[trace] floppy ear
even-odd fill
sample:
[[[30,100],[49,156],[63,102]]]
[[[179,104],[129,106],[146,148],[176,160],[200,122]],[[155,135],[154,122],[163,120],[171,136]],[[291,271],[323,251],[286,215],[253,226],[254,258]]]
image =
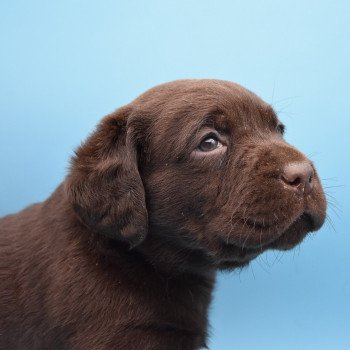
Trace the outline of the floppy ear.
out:
[[[98,126],[96,130],[76,151],[71,163],[71,169],[65,184],[69,200],[81,222],[86,226],[96,232],[104,234],[112,238],[128,242],[132,248],[142,242],[147,234],[148,224],[148,217],[145,202],[145,193],[143,185],[138,169],[136,136],[132,127],[128,121],[131,108],[126,106],[105,117]]]

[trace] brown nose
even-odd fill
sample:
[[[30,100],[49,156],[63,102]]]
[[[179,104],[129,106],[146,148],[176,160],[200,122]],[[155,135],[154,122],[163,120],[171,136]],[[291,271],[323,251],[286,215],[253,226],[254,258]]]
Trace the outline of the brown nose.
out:
[[[290,188],[297,191],[301,194],[307,195],[311,193],[313,188],[313,183],[314,171],[312,165],[308,162],[296,162],[287,164],[284,168],[281,176],[281,180]]]

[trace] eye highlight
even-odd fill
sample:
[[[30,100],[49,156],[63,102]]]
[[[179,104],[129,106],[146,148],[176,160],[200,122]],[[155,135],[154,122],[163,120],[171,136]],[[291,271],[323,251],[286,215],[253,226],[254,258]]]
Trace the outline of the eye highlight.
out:
[[[210,152],[222,147],[223,147],[223,145],[218,139],[215,135],[209,135],[202,140],[198,147],[198,151],[199,150],[202,152]]]

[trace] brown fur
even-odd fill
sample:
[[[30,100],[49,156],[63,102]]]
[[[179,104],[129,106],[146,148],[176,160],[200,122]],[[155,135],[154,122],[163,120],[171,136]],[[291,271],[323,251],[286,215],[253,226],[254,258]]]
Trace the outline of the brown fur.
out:
[[[314,173],[312,193],[300,193],[280,180],[286,165],[308,161],[304,155],[284,141],[273,109],[252,93],[233,83],[213,80],[188,80],[169,83],[151,89],[129,104],[104,118],[95,131],[77,151],[66,179],[46,201],[31,206],[19,213],[5,217],[0,222],[0,349],[90,349],[191,350],[206,347],[207,315],[217,269],[232,269],[246,265],[249,261],[267,249],[288,249],[299,243],[308,232],[319,229],[325,218],[326,203],[318,175]],[[203,152],[197,147],[208,133],[215,133],[224,146],[212,152]]]

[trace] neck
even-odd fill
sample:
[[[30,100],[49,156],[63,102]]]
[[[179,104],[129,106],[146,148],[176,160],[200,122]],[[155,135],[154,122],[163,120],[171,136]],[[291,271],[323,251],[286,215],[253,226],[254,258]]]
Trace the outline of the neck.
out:
[[[61,235],[57,236],[59,240],[64,241],[69,240],[73,242],[71,252],[65,249],[58,250],[58,254],[63,254],[65,260],[74,262],[78,251],[83,268],[93,273],[98,273],[99,279],[80,279],[84,284],[95,283],[91,288],[104,291],[109,286],[109,291],[115,291],[115,295],[105,301],[108,308],[119,300],[127,300],[131,315],[137,311],[138,317],[132,319],[132,323],[157,329],[169,329],[179,332],[189,333],[198,338],[204,345],[208,319],[208,310],[215,281],[215,270],[208,257],[200,251],[180,246],[165,235],[156,234],[151,230],[143,243],[131,250],[127,244],[92,231],[83,225],[78,219],[59,188],[53,196],[44,203],[43,213],[48,217],[52,217],[52,225],[66,225]],[[121,318],[123,314],[116,314],[116,319]],[[142,298],[137,297],[142,294]]]
[[[172,239],[169,235],[158,230],[153,231],[152,228],[146,238],[140,245],[133,249],[139,254],[150,264],[156,269],[171,276],[176,276],[186,274],[195,275],[209,280],[215,278],[216,271],[212,259],[202,250],[192,248],[176,239]]]

